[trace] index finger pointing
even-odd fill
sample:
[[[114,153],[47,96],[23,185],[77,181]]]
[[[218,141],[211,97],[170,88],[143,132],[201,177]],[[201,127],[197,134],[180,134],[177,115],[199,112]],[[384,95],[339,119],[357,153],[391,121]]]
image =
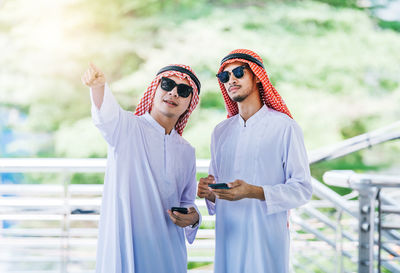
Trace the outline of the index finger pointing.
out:
[[[100,69],[91,62],[89,64],[90,68],[91,68],[96,72],[100,71],[98,70]]]

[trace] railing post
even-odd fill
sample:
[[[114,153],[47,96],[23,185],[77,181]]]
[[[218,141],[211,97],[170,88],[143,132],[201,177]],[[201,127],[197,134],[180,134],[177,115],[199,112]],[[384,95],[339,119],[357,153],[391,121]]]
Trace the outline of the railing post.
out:
[[[335,268],[336,266],[336,272],[344,273],[343,260],[343,233],[342,229],[341,220],[343,213],[342,209],[339,208],[337,211],[336,224],[335,242],[336,258],[336,263]]]
[[[379,189],[377,193],[378,207],[378,248],[378,273],[381,273],[381,258],[382,240],[382,205],[381,198],[380,193],[381,195],[381,189]]]
[[[374,242],[375,220],[375,203],[377,191],[375,187],[369,186],[370,182],[369,180],[361,180],[357,188],[359,192],[359,244],[358,273],[372,273],[374,266]]]
[[[61,238],[62,242],[62,259],[61,263],[62,265],[60,273],[68,273],[70,269],[68,269],[70,257],[70,241],[69,243],[70,237],[70,192],[69,190],[70,186],[70,182],[71,176],[67,173],[63,173],[62,180],[63,178],[63,194],[64,204],[63,209],[62,232]]]

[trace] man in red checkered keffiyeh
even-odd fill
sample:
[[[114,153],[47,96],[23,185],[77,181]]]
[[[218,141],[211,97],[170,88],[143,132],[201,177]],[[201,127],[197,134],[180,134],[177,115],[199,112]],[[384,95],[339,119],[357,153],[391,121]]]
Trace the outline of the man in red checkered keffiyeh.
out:
[[[266,272],[271,273],[280,272],[289,273],[289,245],[288,216],[289,210],[305,203],[311,198],[312,191],[309,166],[301,129],[293,119],[284,101],[269,81],[262,59],[255,53],[249,50],[239,49],[231,52],[223,58],[217,76],[229,117],[217,125],[213,132],[211,142],[211,159],[208,177],[201,178],[198,187],[198,196],[206,199],[209,215],[216,214],[216,243],[214,273]]]
[[[257,85],[260,95],[262,103],[271,108],[278,111],[286,114],[290,117],[292,117],[286,105],[281,97],[276,90],[272,85],[269,79],[261,58],[259,55],[252,51],[244,49],[239,49],[233,51],[227,56],[222,60],[218,73],[222,72],[226,66],[234,62],[241,62],[249,67],[257,79]],[[229,97],[228,93],[224,84],[219,80],[219,84],[222,92],[228,114],[228,118],[238,114],[238,104],[234,100]]]
[[[192,96],[189,106],[185,112],[181,115],[175,125],[176,130],[181,136],[185,127],[189,117],[192,112],[196,107],[199,101],[200,83],[197,77],[194,72],[189,66],[183,65],[177,64],[179,65],[170,65],[163,68],[157,73],[157,75],[145,92],[136,109],[135,114],[139,116],[147,112],[151,112],[154,101],[155,94],[160,81],[163,77],[177,77],[184,82],[186,80],[193,89]]]
[[[182,273],[187,272],[187,259],[185,239],[192,244],[202,219],[195,204],[196,190],[196,161],[194,148],[181,136],[190,115],[199,102],[200,82],[192,69],[185,65],[169,65],[160,70],[145,92],[136,109],[134,114],[121,108],[106,83],[105,75],[92,64],[81,79],[91,90],[92,118],[108,145],[107,164],[100,216],[96,266],[96,273],[130,273],[151,272],[166,273],[175,272]]]

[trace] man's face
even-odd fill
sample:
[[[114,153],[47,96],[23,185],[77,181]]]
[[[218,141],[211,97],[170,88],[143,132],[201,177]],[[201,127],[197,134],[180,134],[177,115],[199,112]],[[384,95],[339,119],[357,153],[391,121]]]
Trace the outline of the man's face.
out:
[[[155,114],[160,114],[165,117],[170,118],[179,118],[189,107],[193,94],[191,94],[186,98],[182,97],[178,95],[177,86],[176,86],[170,91],[166,91],[161,88],[161,81],[156,90],[156,91],[151,112]],[[183,80],[176,76],[169,76],[168,78],[172,80],[177,84],[183,84],[190,85],[188,79],[183,79]]]
[[[225,88],[227,91],[229,96],[233,101],[240,102],[244,101],[251,93],[257,90],[257,86],[256,85],[259,81],[252,72],[246,63],[241,62],[237,61],[229,64],[225,67],[223,71],[229,72],[229,81],[224,84]],[[246,65],[246,67],[243,71],[244,73],[242,77],[236,78],[232,70],[235,68]]]

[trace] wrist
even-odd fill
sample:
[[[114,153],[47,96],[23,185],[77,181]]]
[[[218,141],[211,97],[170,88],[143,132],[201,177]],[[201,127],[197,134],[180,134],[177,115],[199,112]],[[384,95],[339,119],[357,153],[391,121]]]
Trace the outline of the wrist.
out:
[[[197,212],[194,220],[195,221],[191,224],[191,228],[193,228],[197,227],[199,223],[199,219],[200,219],[198,214]]]
[[[189,226],[192,228],[196,228],[199,224],[199,220],[196,221],[196,222]]]
[[[205,198],[211,202],[215,203],[215,194],[213,193],[211,194]]]
[[[89,88],[91,88],[93,92],[100,92],[104,91],[105,87],[105,84],[103,84],[101,85],[92,86]]]
[[[262,201],[266,200],[265,199],[264,192],[263,188],[259,186],[249,185],[251,187],[249,192],[249,196],[248,198],[258,199]]]

